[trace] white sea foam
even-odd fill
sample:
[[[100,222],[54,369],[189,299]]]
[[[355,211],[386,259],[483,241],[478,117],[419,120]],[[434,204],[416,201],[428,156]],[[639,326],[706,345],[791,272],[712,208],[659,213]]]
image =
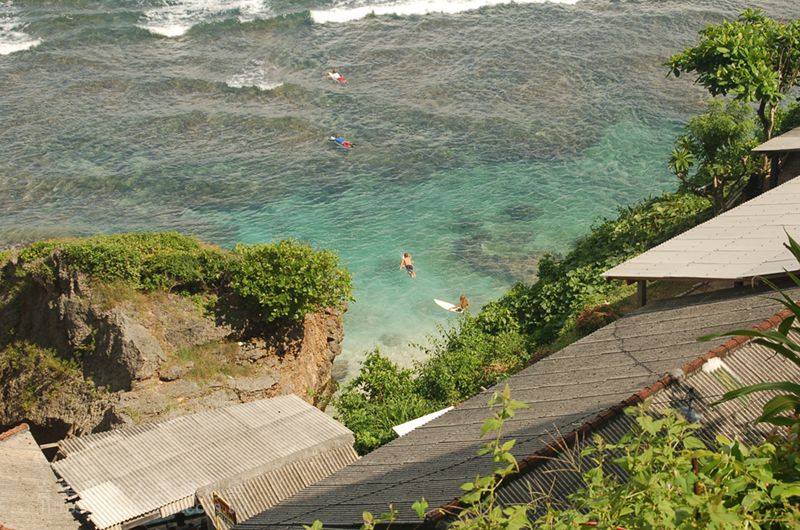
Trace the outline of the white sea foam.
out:
[[[411,0],[407,1],[368,4],[360,1],[342,5],[326,10],[312,10],[310,14],[313,21],[320,24],[346,22],[363,18],[372,14],[379,15],[396,15],[400,16],[421,15],[429,13],[457,13],[477,9],[486,6],[512,3],[507,0]],[[575,4],[580,0],[514,0],[514,3],[522,4],[529,3],[543,3],[547,2],[563,4]]]
[[[179,0],[178,2],[168,1],[162,6],[146,11],[137,26],[153,33],[168,37],[175,37],[183,35],[194,25],[212,22],[226,18],[225,14],[234,11],[238,11],[240,21],[244,22],[260,17],[268,16],[271,10],[268,3],[258,0]]]
[[[263,90],[271,90],[282,85],[284,83],[270,81],[268,74],[268,70],[263,61],[251,61],[244,69],[241,73],[236,74],[230,77],[226,82],[229,87],[236,88],[240,88],[248,86],[253,86]]]
[[[20,30],[24,27],[24,23],[18,16],[16,11],[10,3],[0,3],[0,55],[6,55],[31,48],[41,43],[40,39],[34,38]]]

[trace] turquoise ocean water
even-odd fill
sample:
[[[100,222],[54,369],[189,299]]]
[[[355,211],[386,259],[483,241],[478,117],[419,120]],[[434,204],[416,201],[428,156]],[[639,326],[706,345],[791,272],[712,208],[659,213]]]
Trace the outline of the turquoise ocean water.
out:
[[[344,351],[337,364],[341,375],[354,373],[365,351],[375,347],[405,364],[420,353],[413,346],[454,316],[433,305],[434,297],[454,302],[464,293],[475,308],[501,295],[515,281],[531,279],[541,252],[564,252],[600,217],[613,215],[617,207],[677,187],[665,164],[673,141],[690,116],[702,112],[707,93],[687,79],[666,78],[662,64],[671,54],[696,43],[703,25],[733,18],[745,7],[762,7],[770,17],[800,18],[800,3],[774,0],[749,3],[737,0],[583,1],[501,3],[493,0],[0,0],[0,248],[39,238],[140,230],[176,230],[225,247],[291,237],[336,250],[354,275],[357,301],[346,315]],[[398,269],[403,251],[412,254],[419,275],[414,281]],[[337,148],[325,140],[336,131],[358,146],[351,150]],[[349,80],[339,85],[321,77],[335,67]]]

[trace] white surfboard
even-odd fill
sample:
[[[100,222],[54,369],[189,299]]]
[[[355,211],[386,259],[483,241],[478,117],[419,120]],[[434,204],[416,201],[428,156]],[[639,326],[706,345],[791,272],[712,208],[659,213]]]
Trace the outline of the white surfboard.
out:
[[[441,307],[449,311],[460,313],[463,312],[463,309],[459,308],[456,309],[457,306],[453,304],[441,300],[435,299],[434,298],[434,302]]]

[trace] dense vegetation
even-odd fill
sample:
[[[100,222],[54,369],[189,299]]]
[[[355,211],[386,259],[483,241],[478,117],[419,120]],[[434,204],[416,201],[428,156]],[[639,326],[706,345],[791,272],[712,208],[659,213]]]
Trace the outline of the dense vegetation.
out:
[[[141,291],[171,291],[186,295],[216,293],[229,293],[235,296],[242,306],[267,323],[282,319],[298,320],[318,308],[339,305],[342,301],[354,299],[350,274],[335,254],[326,249],[317,250],[304,243],[290,240],[260,245],[239,245],[228,251],[202,244],[194,238],[175,233],[128,233],[111,235],[101,235],[84,239],[39,241],[17,252],[8,251],[0,255],[0,267],[15,257],[18,261],[17,275],[29,275],[37,281],[51,285],[56,279],[57,260],[62,260],[69,266],[85,273],[101,284],[123,286]]]

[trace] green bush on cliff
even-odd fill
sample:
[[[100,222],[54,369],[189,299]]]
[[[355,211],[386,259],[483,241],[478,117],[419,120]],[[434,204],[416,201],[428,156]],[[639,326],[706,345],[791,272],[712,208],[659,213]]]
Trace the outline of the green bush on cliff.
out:
[[[260,245],[237,245],[230,253],[236,258],[229,262],[231,288],[254,309],[260,309],[263,319],[268,322],[281,318],[298,319],[318,306],[336,306],[343,300],[353,300],[352,276],[342,265],[337,255],[326,249],[319,251],[304,243],[288,239],[275,243]]]
[[[400,367],[383,356],[376,350],[366,353],[366,358],[361,364],[361,373],[355,378],[350,380],[334,400],[337,419],[345,424],[354,433],[355,441],[354,448],[360,454],[366,454],[395,438],[392,427],[409,421],[437,410],[437,405],[424,399],[414,391],[414,371]]]
[[[101,235],[83,239],[39,241],[19,251],[21,267],[17,269],[46,283],[55,282],[54,251],[58,250],[67,264],[106,285],[118,285],[122,282],[142,291],[175,291],[189,295],[214,291],[229,291],[240,297],[249,310],[253,311],[266,323],[282,318],[299,319],[320,307],[337,306],[344,300],[353,300],[352,277],[336,255],[326,249],[318,250],[304,243],[289,240],[263,245],[239,245],[230,252],[204,245],[194,238],[172,232]]]
[[[77,384],[83,379],[78,363],[74,360],[61,358],[54,350],[41,348],[25,341],[13,341],[0,349],[0,377],[4,380],[10,380],[22,373],[27,375],[20,399],[19,405],[23,410],[30,411],[38,404],[43,404],[56,398],[64,385]]]

